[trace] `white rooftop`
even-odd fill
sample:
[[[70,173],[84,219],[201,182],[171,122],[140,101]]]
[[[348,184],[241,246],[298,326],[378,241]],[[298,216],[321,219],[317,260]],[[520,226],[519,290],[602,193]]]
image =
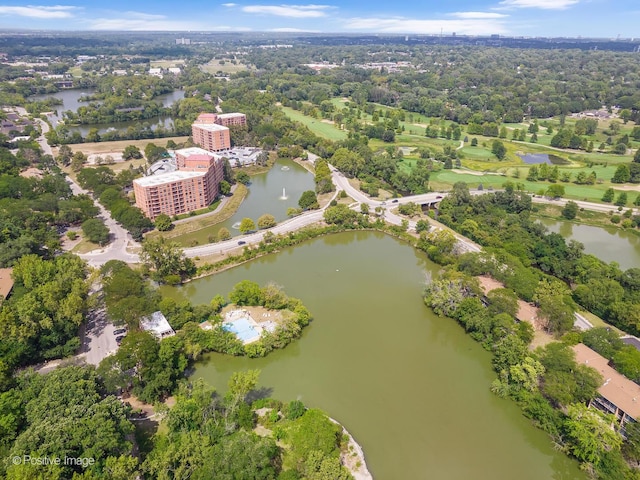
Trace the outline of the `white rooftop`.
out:
[[[140,325],[143,330],[148,331],[158,338],[162,338],[175,335],[174,331],[161,311],[155,311],[150,316],[144,317],[140,320]]]
[[[232,118],[236,117],[245,116],[245,114],[235,112],[237,113],[227,113],[217,114],[218,118]]]
[[[217,131],[228,130],[228,127],[216,124],[194,124],[193,127],[196,127],[200,129],[211,131]]]
[[[156,175],[149,176],[137,179],[132,181],[142,187],[155,186],[186,179],[204,176],[207,172],[179,171],[175,171]]]
[[[173,151],[176,155],[180,155],[186,157],[193,155],[201,155],[199,154],[207,155],[211,157],[215,156],[214,154],[206,150],[199,147],[188,147],[190,148],[185,148]]]

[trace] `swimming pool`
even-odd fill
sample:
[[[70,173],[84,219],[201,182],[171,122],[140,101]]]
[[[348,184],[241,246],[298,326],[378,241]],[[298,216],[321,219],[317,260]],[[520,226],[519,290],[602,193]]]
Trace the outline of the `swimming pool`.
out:
[[[223,323],[221,327],[225,330],[235,334],[243,343],[248,343],[256,340],[260,338],[260,334],[254,326],[250,322],[248,319],[243,317],[233,321],[234,322]]]

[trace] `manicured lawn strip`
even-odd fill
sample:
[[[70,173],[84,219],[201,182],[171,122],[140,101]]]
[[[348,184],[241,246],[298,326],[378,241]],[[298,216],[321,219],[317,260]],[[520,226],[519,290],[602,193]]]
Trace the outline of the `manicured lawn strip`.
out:
[[[281,107],[284,113],[290,118],[303,124],[308,127],[311,131],[317,135],[332,141],[339,141],[347,138],[347,132],[340,130],[332,124],[322,122],[321,119],[317,119],[309,117],[299,112],[288,107]]]
[[[183,246],[190,246],[203,229],[211,227],[230,218],[238,209],[245,197],[248,191],[247,187],[238,183],[234,194],[229,200],[221,211],[213,215],[198,218],[194,217],[193,221],[180,224],[175,226],[173,230],[166,232],[161,232],[155,231],[151,232],[146,236],[153,237],[160,235],[173,241],[177,242]]]

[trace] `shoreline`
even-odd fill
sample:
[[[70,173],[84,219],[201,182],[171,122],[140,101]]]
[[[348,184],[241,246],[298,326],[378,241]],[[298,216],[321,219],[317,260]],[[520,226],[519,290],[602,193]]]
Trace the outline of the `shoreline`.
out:
[[[349,440],[347,452],[341,452],[340,458],[343,465],[347,468],[354,478],[356,480],[373,480],[373,477],[368,468],[366,462],[363,448],[361,446],[343,425],[332,417],[328,416],[329,420],[333,423],[339,426],[342,430],[342,434],[347,436]],[[355,463],[352,461],[355,459]]]

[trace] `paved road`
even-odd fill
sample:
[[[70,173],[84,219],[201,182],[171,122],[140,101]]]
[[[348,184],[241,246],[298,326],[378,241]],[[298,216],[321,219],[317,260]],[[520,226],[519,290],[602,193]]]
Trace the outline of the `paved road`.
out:
[[[99,266],[110,260],[121,260],[128,263],[140,263],[139,255],[128,252],[128,248],[135,248],[140,246],[130,235],[126,230],[111,217],[109,212],[98,202],[94,198],[94,203],[100,210],[99,216],[105,223],[110,232],[111,241],[107,246],[79,256],[87,261],[90,265]],[[38,118],[36,121],[40,124],[41,130],[41,135],[37,140],[45,154],[53,155],[52,150],[46,139],[45,135],[50,129],[48,123]],[[74,195],[83,194],[89,195],[89,192],[81,188],[72,178],[68,176],[67,180]],[[26,116],[27,114],[26,110],[21,107],[16,107],[16,111],[21,115]]]
[[[583,201],[560,198],[556,199],[534,195],[531,200],[535,203],[543,203],[552,204],[560,206],[564,206],[569,201],[574,201],[582,209],[605,213],[613,212],[614,213],[618,213],[618,207],[611,204],[605,204]],[[632,209],[636,215],[639,211],[639,209]]]

